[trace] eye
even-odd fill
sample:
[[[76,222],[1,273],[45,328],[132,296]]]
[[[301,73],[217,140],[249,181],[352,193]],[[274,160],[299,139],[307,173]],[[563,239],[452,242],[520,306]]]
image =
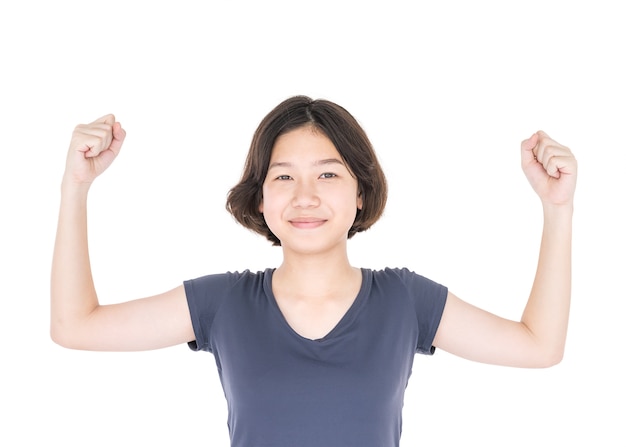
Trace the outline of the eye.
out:
[[[321,180],[322,179],[328,179],[332,178],[337,177],[337,175],[333,173],[324,173],[320,175]]]
[[[291,178],[291,176],[287,175],[280,175],[276,177],[276,180],[290,180]]]

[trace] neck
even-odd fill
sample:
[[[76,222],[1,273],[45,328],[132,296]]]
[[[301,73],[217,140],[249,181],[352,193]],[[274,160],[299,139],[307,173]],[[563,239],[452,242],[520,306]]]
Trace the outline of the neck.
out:
[[[360,271],[350,265],[346,250],[341,254],[325,254],[307,255],[288,253],[285,249],[283,262],[276,270],[273,277],[275,281],[291,289],[295,289],[317,295],[331,293],[334,286],[345,284],[348,278],[360,277]]]

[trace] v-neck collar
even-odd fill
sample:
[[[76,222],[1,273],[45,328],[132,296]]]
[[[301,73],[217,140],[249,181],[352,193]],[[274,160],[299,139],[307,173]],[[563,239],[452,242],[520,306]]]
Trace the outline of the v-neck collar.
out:
[[[301,335],[291,327],[277,303],[272,287],[272,279],[275,268],[269,268],[265,270],[263,284],[264,291],[273,310],[277,315],[278,319],[287,329],[292,334],[299,339],[307,343],[312,343],[319,344],[331,340],[339,335],[354,322],[365,302],[371,287],[371,270],[363,268],[360,269],[362,275],[361,286],[355,298],[350,306],[338,322],[326,335],[321,338],[315,339],[308,338]]]

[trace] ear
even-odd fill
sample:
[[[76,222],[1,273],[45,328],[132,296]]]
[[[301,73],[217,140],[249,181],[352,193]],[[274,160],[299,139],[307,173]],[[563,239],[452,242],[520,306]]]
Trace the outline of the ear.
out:
[[[258,207],[260,213],[263,214],[263,201],[262,199],[259,205],[259,209]]]
[[[362,210],[363,206],[363,198],[361,193],[359,193],[357,197],[357,209]]]

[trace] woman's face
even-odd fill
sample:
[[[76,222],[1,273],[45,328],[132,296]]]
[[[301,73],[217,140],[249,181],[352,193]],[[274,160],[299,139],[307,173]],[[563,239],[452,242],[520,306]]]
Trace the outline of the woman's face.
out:
[[[276,141],[272,151],[267,175],[263,185],[263,198],[260,209],[270,230],[276,235],[284,249],[307,253],[327,251],[336,248],[345,247],[348,232],[354,221],[357,209],[362,207],[362,201],[358,194],[358,185],[333,143],[321,132],[311,127],[305,126],[281,135]]]

